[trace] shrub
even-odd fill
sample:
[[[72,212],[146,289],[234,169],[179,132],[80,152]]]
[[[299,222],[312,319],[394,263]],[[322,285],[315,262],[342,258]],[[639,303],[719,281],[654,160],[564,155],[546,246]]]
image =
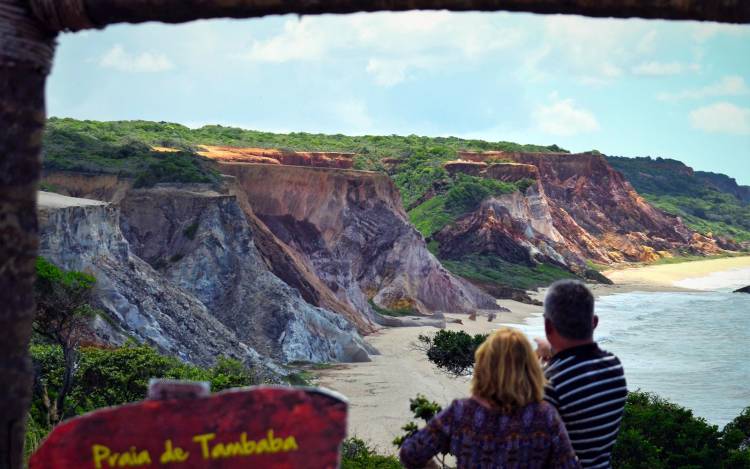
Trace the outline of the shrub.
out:
[[[357,438],[349,438],[343,441],[341,452],[342,454],[341,469],[403,469],[397,457],[392,456],[379,455],[375,450],[369,447],[365,441]]]
[[[255,384],[256,380],[251,370],[239,361],[227,358],[219,358],[215,366],[208,368],[202,368],[182,362],[175,358],[161,355],[150,346],[130,344],[117,348],[81,347],[80,358],[75,374],[74,384],[69,396],[69,406],[74,416],[102,407],[117,405],[145,399],[150,377],[209,381],[214,392],[230,388]],[[55,396],[60,388],[64,366],[61,348],[57,346],[37,344],[30,347],[35,371],[47,385],[51,396]],[[33,419],[41,425],[43,412],[42,396],[37,392],[34,397],[31,413]]]
[[[474,364],[474,356],[476,349],[487,339],[487,334],[470,335],[463,331],[440,330],[433,336],[419,335],[418,339],[421,347],[425,350],[428,360],[447,373],[457,376],[466,375],[472,371]]]

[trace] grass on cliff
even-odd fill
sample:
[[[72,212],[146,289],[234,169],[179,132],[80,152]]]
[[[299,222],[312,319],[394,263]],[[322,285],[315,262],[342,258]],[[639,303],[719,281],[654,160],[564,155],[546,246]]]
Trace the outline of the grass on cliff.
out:
[[[566,278],[577,278],[573,273],[553,265],[543,264],[538,264],[532,267],[524,265],[511,263],[493,255],[485,254],[472,254],[457,260],[441,259],[442,263],[449,271],[466,279],[499,284],[526,290],[547,286],[554,281]]]
[[[161,182],[198,183],[217,183],[220,179],[218,172],[213,169],[210,161],[188,150],[166,153],[153,151],[149,145],[134,138],[124,138],[120,140],[104,140],[88,133],[59,127],[53,123],[48,125],[45,135],[43,149],[43,166],[46,171],[78,171],[76,172],[114,174],[135,179],[135,187],[148,187]]]
[[[688,227],[705,235],[709,233],[726,237],[739,241],[750,241],[750,202],[728,192],[726,188],[718,187],[712,182],[717,176],[710,173],[693,172],[681,162],[670,159],[643,157],[637,158],[607,157],[607,161],[624,176],[643,197],[656,207],[668,213],[680,216]],[[725,177],[726,181],[734,185],[732,178]],[[735,183],[734,188],[740,190]],[[707,175],[715,177],[710,179]]]
[[[385,308],[378,305],[370,298],[368,301],[373,310],[378,313],[382,315],[398,317],[403,316],[412,316],[417,314],[414,309],[410,307],[398,308]]]
[[[424,237],[428,239],[435,233],[455,221],[463,215],[477,209],[483,200],[489,197],[525,190],[532,182],[528,180],[523,180],[512,183],[461,174],[453,178],[445,176],[445,192],[434,196],[409,211],[410,221]]]
[[[449,137],[400,136],[396,135],[383,136],[371,135],[356,136],[315,134],[299,132],[285,134],[264,132],[214,125],[194,129],[178,124],[165,122],[131,121],[102,122],[64,118],[49,118],[44,141],[45,169],[66,169],[92,172],[105,170],[116,173],[123,171],[131,173],[140,168],[137,159],[146,160],[151,158],[146,149],[151,146],[162,146],[179,149],[191,155],[200,144],[257,147],[296,150],[352,152],[358,155],[355,159],[355,169],[382,171],[386,168],[383,158],[398,160],[399,164],[389,173],[400,190],[406,207],[418,200],[445,174],[441,163],[457,158],[457,152],[464,150],[482,151],[491,150],[555,152],[564,150],[556,146],[525,145],[502,141],[497,142]],[[127,158],[112,157],[128,152],[126,146],[134,146],[137,151]]]

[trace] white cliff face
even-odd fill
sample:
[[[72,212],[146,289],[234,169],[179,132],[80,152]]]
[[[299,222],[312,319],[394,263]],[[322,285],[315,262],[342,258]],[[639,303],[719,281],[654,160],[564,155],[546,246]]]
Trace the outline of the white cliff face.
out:
[[[528,187],[524,193],[517,191],[509,194],[505,194],[487,199],[483,204],[495,208],[500,207],[504,207],[513,218],[525,223],[536,232],[556,243],[564,242],[564,238],[554,226],[552,217],[548,203],[540,184],[538,182]],[[533,237],[534,233],[529,231],[529,237]]]
[[[97,278],[95,293],[97,304],[127,335],[156,347],[163,352],[193,363],[205,365],[213,363],[218,356],[229,356],[254,365],[262,361],[256,351],[237,339],[236,335],[225,327],[210,314],[204,304],[191,294],[172,284],[142,260],[133,254],[119,227],[119,210],[111,205],[83,199],[65,198],[63,205],[59,196],[41,194],[39,204],[40,232],[40,255],[63,268],[88,272]],[[122,342],[122,335],[114,334],[108,339],[115,344]]]
[[[214,316],[241,339],[265,355],[279,358],[286,362],[297,361],[325,362],[334,361],[368,361],[372,348],[363,341],[352,324],[343,317],[328,310],[308,304],[297,291],[282,281],[271,272],[256,248],[252,231],[235,197],[209,192],[195,192],[172,187],[130,191],[121,203],[122,226],[136,253],[146,259],[174,284],[196,296]]]
[[[323,362],[340,361],[368,361],[370,353],[376,353],[345,318],[328,310],[307,304],[297,291],[283,282],[270,271],[255,247],[252,232],[234,197],[208,192],[199,193],[173,188],[129,191],[118,206],[96,201],[44,193],[40,194],[41,254],[64,268],[90,272],[97,277],[96,295],[99,306],[128,334],[165,352],[195,363],[209,363],[222,355],[257,361],[261,356],[284,362],[299,361]],[[99,338],[116,345],[126,338],[100,321],[94,327]]]

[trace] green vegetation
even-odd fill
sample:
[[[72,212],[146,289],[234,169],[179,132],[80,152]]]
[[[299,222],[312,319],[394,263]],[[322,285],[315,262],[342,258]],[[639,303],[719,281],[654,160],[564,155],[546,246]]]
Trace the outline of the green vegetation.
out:
[[[470,254],[457,260],[441,259],[442,264],[450,271],[455,274],[471,280],[507,285],[515,288],[526,289],[532,289],[545,286],[557,280],[565,278],[576,278],[574,274],[555,265],[539,264],[532,266],[511,263],[493,255],[487,254]]]
[[[711,233],[739,241],[750,241],[750,203],[742,200],[732,193],[726,192],[711,183],[711,179],[691,171],[682,163],[677,160],[645,157],[640,158],[608,157],[608,162],[616,169],[621,172],[640,194],[655,206],[668,213],[682,217],[685,223],[691,228],[705,235]]]
[[[441,411],[442,407],[436,402],[428,400],[424,395],[418,394],[415,399],[410,399],[410,409],[414,419],[421,420],[425,424]],[[393,440],[393,445],[399,448],[403,445],[404,441],[410,437],[420,429],[418,423],[412,420],[401,428],[404,433]],[[443,469],[448,469],[445,460],[448,453],[442,453],[436,457]]]
[[[453,178],[446,176],[441,181],[445,191],[426,200],[409,211],[410,222],[428,239],[434,234],[463,215],[476,209],[482,201],[491,196],[496,196],[517,191],[523,191],[530,185],[532,181],[524,180],[512,183],[460,174]]]
[[[161,182],[206,183],[217,183],[220,179],[219,175],[211,166],[211,162],[195,153],[188,147],[177,145],[182,150],[175,152],[157,152],[152,150],[149,143],[139,139],[137,135],[123,135],[119,138],[113,138],[99,131],[90,131],[106,124],[91,122],[87,125],[83,122],[70,119],[49,119],[45,133],[43,151],[44,170],[115,174],[135,179],[135,187],[148,187]]]
[[[391,309],[382,307],[378,305],[370,298],[368,301],[373,310],[378,313],[382,315],[391,316],[410,316],[416,314],[415,310],[411,307],[395,308]]]
[[[40,256],[36,262],[37,278],[34,289],[36,312],[33,324],[34,338],[36,342],[48,343],[59,347],[62,357],[63,366],[59,389],[54,398],[48,395],[43,401],[45,409],[44,415],[47,426],[55,426],[65,415],[67,410],[66,399],[74,384],[74,373],[79,361],[78,347],[89,319],[98,313],[91,305],[93,290],[96,281],[93,276],[81,272],[65,271]]]
[[[403,467],[395,456],[385,456],[379,454],[364,441],[358,438],[347,438],[342,445],[342,454],[341,469],[401,469]]]
[[[218,359],[216,365],[210,368],[202,368],[184,363],[175,358],[164,356],[147,346],[131,343],[119,348],[82,347],[79,351],[79,357],[65,407],[65,413],[60,415],[61,419],[78,415],[103,407],[122,404],[145,399],[150,377],[194,380],[211,382],[212,391],[256,384],[257,380],[251,370],[239,361],[222,357]],[[31,346],[31,352],[35,373],[34,395],[29,415],[26,451],[30,454],[45,434],[50,431],[54,423],[49,421],[49,401],[57,398],[62,389],[66,367],[62,349],[59,345],[38,343]]]
[[[356,152],[355,169],[383,171],[385,166],[382,160],[386,158],[396,159],[399,163],[390,174],[401,191],[405,206],[409,207],[431,188],[434,182],[446,176],[441,163],[457,158],[457,152],[463,150],[541,151],[565,151],[556,146],[523,145],[510,142],[490,142],[452,137],[388,136],[356,136],[313,134],[301,132],[280,134],[213,125],[192,129],[175,123],[140,121],[118,121],[110,122],[84,121],[66,118],[49,118],[44,143],[44,169],[73,170],[95,172],[120,173],[135,177],[152,163],[165,159],[169,160],[171,154],[187,160],[200,173],[211,172],[203,159],[194,153],[198,145],[222,145],[318,151]],[[171,176],[178,183],[183,176],[189,183],[197,175],[183,167],[179,176]],[[160,153],[151,151],[151,145],[179,149],[180,153]],[[163,168],[157,167],[150,171],[160,174]]]
[[[428,360],[443,371],[455,376],[463,376],[471,373],[474,365],[474,355],[476,350],[485,340],[489,336],[485,334],[479,334],[471,335],[463,331],[455,331],[441,330],[431,336],[425,335],[418,335],[419,347],[426,353]]]
[[[626,469],[710,468],[733,469],[750,468],[750,429],[747,424],[750,419],[750,407],[746,408],[737,418],[720,431],[717,426],[708,424],[704,419],[693,415],[692,411],[651,394],[638,392],[631,392],[626,403],[625,412],[619,437],[613,451],[613,467]]]

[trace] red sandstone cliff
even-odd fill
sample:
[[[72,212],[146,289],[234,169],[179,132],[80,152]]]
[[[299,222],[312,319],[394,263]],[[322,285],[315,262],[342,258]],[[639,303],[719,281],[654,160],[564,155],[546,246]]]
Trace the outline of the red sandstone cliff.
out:
[[[321,167],[345,169],[353,168],[353,153],[296,151],[288,150],[245,147],[235,147],[202,145],[197,153],[203,156],[222,162],[233,162],[301,166]]]
[[[575,256],[605,263],[628,261],[652,261],[666,254],[668,250],[688,248],[701,253],[713,253],[719,251],[714,240],[696,236],[676,217],[663,213],[646,202],[619,173],[610,166],[602,155],[590,153],[573,154],[563,153],[489,152],[459,152],[461,161],[446,164],[447,171],[455,171],[465,166],[470,169],[467,173],[504,180],[532,179],[537,181],[537,187],[531,186],[524,197],[543,199],[543,204],[538,203],[536,212],[540,217],[534,232],[527,232],[520,241],[529,241],[538,248],[542,245],[552,247],[555,252],[570,260]],[[505,208],[512,212],[510,216],[520,221],[529,218],[529,213],[513,209],[519,205],[510,198],[503,196],[494,210],[495,216]],[[486,211],[486,201],[474,216]],[[487,166],[480,170],[475,169],[483,164]],[[538,228],[546,225],[546,232]],[[494,163],[505,160],[511,163]]]
[[[426,248],[424,240],[408,222],[398,191],[389,178],[383,174],[359,171],[256,164],[222,163],[219,170],[236,178],[237,191],[243,193],[253,212],[284,245],[334,293],[338,299],[358,311],[375,318],[370,302],[383,308],[397,309],[408,308],[423,314],[438,312],[471,312],[477,309],[497,309],[492,298],[446,271]]]

